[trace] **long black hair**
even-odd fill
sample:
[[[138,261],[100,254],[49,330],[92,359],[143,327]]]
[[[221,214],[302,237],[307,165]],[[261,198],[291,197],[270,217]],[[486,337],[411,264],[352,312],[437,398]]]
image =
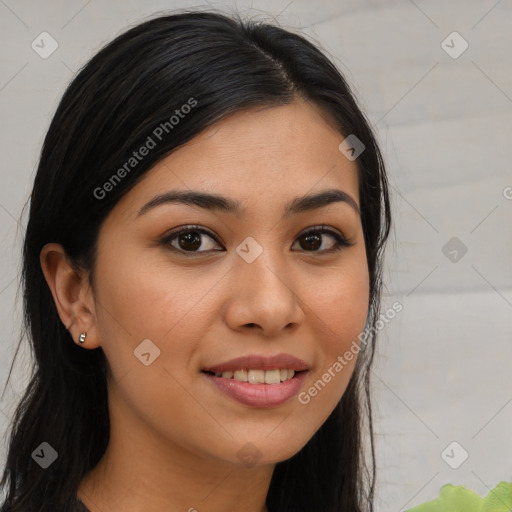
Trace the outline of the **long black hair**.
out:
[[[73,340],[60,319],[40,264],[40,251],[47,242],[61,243],[75,268],[89,271],[90,283],[94,291],[94,269],[99,227],[117,202],[160,160],[215,122],[233,113],[255,107],[278,106],[303,98],[326,112],[344,137],[354,134],[366,147],[357,160],[361,215],[370,280],[370,299],[367,327],[373,327],[379,316],[383,252],[391,221],[387,180],[383,160],[370,125],[340,72],[318,47],[304,37],[270,23],[210,12],[188,11],[158,16],[131,28],[102,48],[77,74],[64,93],[45,138],[30,199],[30,211],[24,240],[22,273],[24,333],[30,341],[34,364],[28,385],[14,415],[1,487],[6,489],[2,512],[21,512],[66,510],[74,501],[82,477],[98,463],[109,443],[109,422],[106,379],[106,360],[102,349],[82,350]],[[370,330],[347,388],[337,407],[305,446],[291,458],[276,464],[267,496],[268,508],[281,512],[358,512],[374,510],[375,463],[369,376],[375,347],[375,330]],[[124,173],[118,171],[144,145],[159,126],[160,137],[153,150]],[[45,470],[31,456],[44,441],[56,450],[59,458]],[[190,106],[177,122],[170,117],[184,105]],[[123,178],[112,182],[114,173]]]

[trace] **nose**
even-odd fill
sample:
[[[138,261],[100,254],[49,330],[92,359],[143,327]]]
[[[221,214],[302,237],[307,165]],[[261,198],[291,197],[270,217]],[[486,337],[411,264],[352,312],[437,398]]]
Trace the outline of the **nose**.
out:
[[[303,300],[299,295],[299,277],[296,269],[292,268],[283,258],[278,258],[269,251],[264,250],[259,257],[250,264],[243,260],[236,261],[231,272],[231,292],[225,312],[225,319],[230,328],[237,331],[252,329],[260,331],[261,335],[268,337],[279,336],[283,331],[290,332],[296,330],[304,320]]]

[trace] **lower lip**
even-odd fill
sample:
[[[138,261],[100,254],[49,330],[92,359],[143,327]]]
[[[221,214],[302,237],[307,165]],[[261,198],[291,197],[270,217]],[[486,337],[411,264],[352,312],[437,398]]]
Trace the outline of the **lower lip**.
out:
[[[202,372],[208,379],[213,384],[221,391],[237,401],[249,406],[267,408],[278,406],[286,402],[298,394],[307,371],[301,371],[292,378],[278,384],[253,384],[232,379],[220,377]]]

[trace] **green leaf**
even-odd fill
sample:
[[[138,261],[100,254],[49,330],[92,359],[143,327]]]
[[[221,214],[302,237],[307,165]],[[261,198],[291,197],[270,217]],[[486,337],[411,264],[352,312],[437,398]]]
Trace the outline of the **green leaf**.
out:
[[[446,484],[441,488],[439,497],[433,501],[422,504],[406,512],[480,512],[483,502],[483,498],[462,486],[454,486],[450,484]]]
[[[512,483],[509,483],[502,481],[485,497],[481,512],[510,512],[512,509]]]
[[[454,486],[450,484],[446,484],[441,488],[439,498],[419,505],[404,512],[512,512],[512,483],[508,483],[503,481],[498,484],[484,499],[472,491],[462,486]]]

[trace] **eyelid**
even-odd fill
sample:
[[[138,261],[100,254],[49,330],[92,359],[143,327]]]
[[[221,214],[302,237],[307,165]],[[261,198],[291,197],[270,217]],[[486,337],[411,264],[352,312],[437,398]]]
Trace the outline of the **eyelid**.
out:
[[[327,234],[336,235],[344,239],[344,240],[348,241],[348,237],[346,237],[344,233],[340,230],[324,224],[315,225],[305,229],[306,230],[302,232],[297,236],[303,236],[308,234],[311,232],[322,232]]]
[[[161,240],[168,240],[182,233],[191,231],[203,233],[208,235],[214,239],[219,244],[219,237],[215,233],[204,227],[200,225],[192,224],[186,224],[181,226],[176,227],[169,231],[164,234],[161,238]]]

